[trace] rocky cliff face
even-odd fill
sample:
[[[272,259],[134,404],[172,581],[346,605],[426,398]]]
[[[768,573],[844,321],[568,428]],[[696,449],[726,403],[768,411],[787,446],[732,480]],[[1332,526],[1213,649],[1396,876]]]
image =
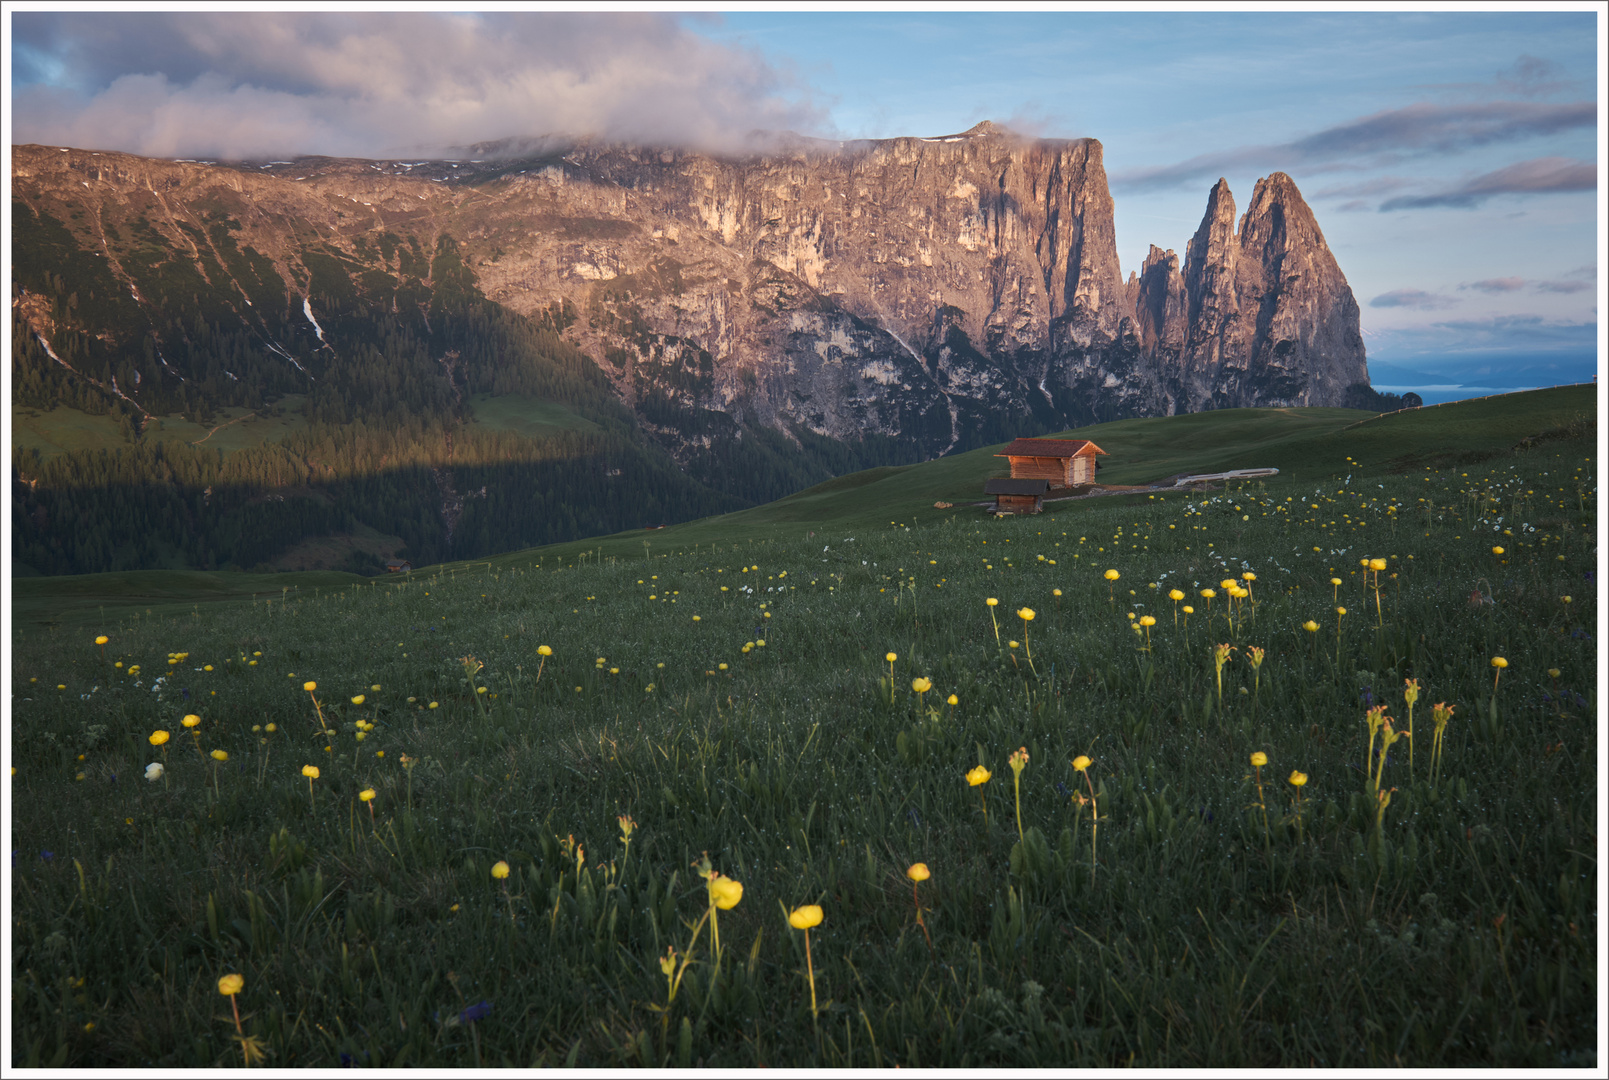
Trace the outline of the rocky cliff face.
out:
[[[1153,247],[1141,271],[1124,282],[1118,264],[1111,202],[1098,141],[1027,140],[985,123],[961,135],[840,144],[796,139],[759,158],[727,161],[681,151],[583,143],[460,162],[179,163],[41,146],[14,148],[14,198],[64,227],[101,289],[146,310],[163,302],[141,292],[140,259],[167,258],[177,288],[211,291],[213,309],[254,328],[266,339],[258,361],[313,369],[324,343],[316,320],[332,289],[365,296],[379,278],[432,285],[429,254],[450,236],[485,296],[525,315],[568,304],[576,315],[565,332],[593,358],[644,425],[678,456],[760,425],[800,438],[897,437],[918,457],[1124,415],[1155,415],[1235,406],[1340,404],[1347,385],[1368,382],[1357,306],[1312,214],[1286,175],[1260,180],[1237,230],[1233,196],[1220,180],[1184,259]],[[139,334],[172,333],[153,317]]]

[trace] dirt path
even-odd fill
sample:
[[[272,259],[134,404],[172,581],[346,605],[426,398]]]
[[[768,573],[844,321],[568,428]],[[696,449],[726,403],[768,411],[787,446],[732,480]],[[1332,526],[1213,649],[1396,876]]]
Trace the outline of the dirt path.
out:
[[[190,443],[193,446],[198,446],[210,439],[217,431],[223,428],[252,418],[256,416],[256,412],[251,412],[228,422],[216,426],[209,430],[207,434],[197,441]]]

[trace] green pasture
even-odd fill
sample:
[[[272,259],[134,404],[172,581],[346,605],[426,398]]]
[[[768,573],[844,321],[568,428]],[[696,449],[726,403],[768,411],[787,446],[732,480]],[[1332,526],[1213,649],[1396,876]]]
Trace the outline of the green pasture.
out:
[[[475,422],[490,429],[530,438],[547,438],[564,431],[600,431],[597,424],[578,415],[558,404],[520,395],[500,395],[476,394],[471,397],[470,405]]]
[[[1572,399],[1499,431],[1489,416],[1418,439],[1411,414],[1345,428],[1338,414],[1281,443],[1276,417],[1212,417],[1246,426],[1245,445],[1211,463],[1280,466],[1276,483],[1057,503],[1053,514],[1005,519],[930,504],[996,468],[984,453],[841,480],[744,515],[360,582],[306,574],[300,588],[246,588],[235,574],[17,581],[19,604],[77,590],[78,609],[45,631],[19,617],[12,644],[12,1067],[444,1066],[1493,1067],[1597,1067],[1597,449]],[[1191,440],[1132,425],[1095,438],[1169,474]],[[823,911],[808,938],[786,916],[805,904]],[[204,586],[220,602],[182,606]]]

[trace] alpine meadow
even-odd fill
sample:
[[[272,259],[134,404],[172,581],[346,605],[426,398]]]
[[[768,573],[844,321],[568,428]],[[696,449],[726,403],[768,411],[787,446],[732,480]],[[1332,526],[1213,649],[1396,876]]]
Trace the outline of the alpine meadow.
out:
[[[1106,451],[1105,497],[1050,499],[1042,515],[997,517],[977,504],[998,446],[842,476],[779,501],[694,521],[376,577],[147,570],[13,582],[12,1067],[424,1066],[1589,1067],[1597,1065],[1597,433],[1595,388],[1576,386],[1386,414],[1335,408],[1231,409],[1079,427]],[[602,432],[552,436],[633,446],[599,389],[575,375],[573,397]],[[1141,486],[1188,470],[1278,467],[1271,479],[1187,487]],[[562,367],[559,343],[519,345]]]

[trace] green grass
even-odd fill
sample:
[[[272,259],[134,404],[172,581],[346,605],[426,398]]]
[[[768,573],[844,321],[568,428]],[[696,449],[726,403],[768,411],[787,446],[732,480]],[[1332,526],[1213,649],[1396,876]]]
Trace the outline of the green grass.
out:
[[[48,459],[70,451],[112,449],[125,444],[116,418],[107,415],[95,416],[64,406],[45,411],[12,404],[12,445],[15,450],[37,450],[42,458]]]
[[[894,472],[811,496],[825,530],[778,504],[722,536],[670,529],[407,575],[13,637],[12,1066],[226,1066],[241,1059],[220,975],[242,974],[241,1021],[278,1067],[534,1065],[1235,1067],[1596,1066],[1597,622],[1594,443],[1581,432],[1513,454],[1507,434],[1467,448],[1398,431],[1369,457],[1367,424],[1336,434],[1331,470],[1304,458],[1276,482],[1209,494],[1084,500],[1037,518],[898,514],[864,495],[929,468],[988,470],[983,457]],[[1377,816],[1364,712],[1373,699],[1404,725],[1406,678],[1420,681],[1414,744],[1396,743],[1382,772],[1390,804]],[[745,891],[718,919],[724,958],[713,960],[697,863],[705,856]],[[1249,567],[1256,604],[1232,623],[1197,592]],[[813,902],[826,916],[810,937],[820,1016],[812,1019],[803,943],[783,912]],[[1393,459],[1436,449],[1497,457],[1405,471]],[[1439,776],[1431,777],[1431,704],[1453,704]],[[693,961],[672,1003],[659,965],[669,948]],[[1071,796],[1088,788],[1069,762],[1087,753],[1100,827]],[[917,860],[933,870],[919,892],[930,950],[904,873]],[[1377,605],[1358,558],[1389,558]],[[1026,747],[1019,834],[1009,755]],[[1166,590],[1178,584],[1198,609],[1179,627]],[[1211,644],[1233,644],[1219,699]],[[1156,617],[1147,652],[1128,615]],[[1299,821],[1288,775],[1307,773]],[[1250,753],[1268,754],[1260,801]],[[964,774],[981,762],[994,778],[973,789]],[[616,817],[636,821],[628,856]],[[1494,694],[1491,656],[1509,661]]]
[[[547,437],[563,431],[598,431],[598,425],[556,404],[520,395],[498,395],[479,394],[471,396],[471,407],[475,422],[491,429],[531,438]]]
[[[301,410],[305,397],[298,395],[283,397],[274,408],[283,415],[267,416],[242,408],[222,408],[211,425],[198,425],[180,416],[159,417],[149,422],[142,437],[165,442],[181,441],[228,453],[280,441],[304,422]],[[44,411],[13,405],[12,447],[16,450],[36,450],[46,459],[71,451],[112,450],[127,445],[116,420],[109,416],[95,416],[64,406]]]

